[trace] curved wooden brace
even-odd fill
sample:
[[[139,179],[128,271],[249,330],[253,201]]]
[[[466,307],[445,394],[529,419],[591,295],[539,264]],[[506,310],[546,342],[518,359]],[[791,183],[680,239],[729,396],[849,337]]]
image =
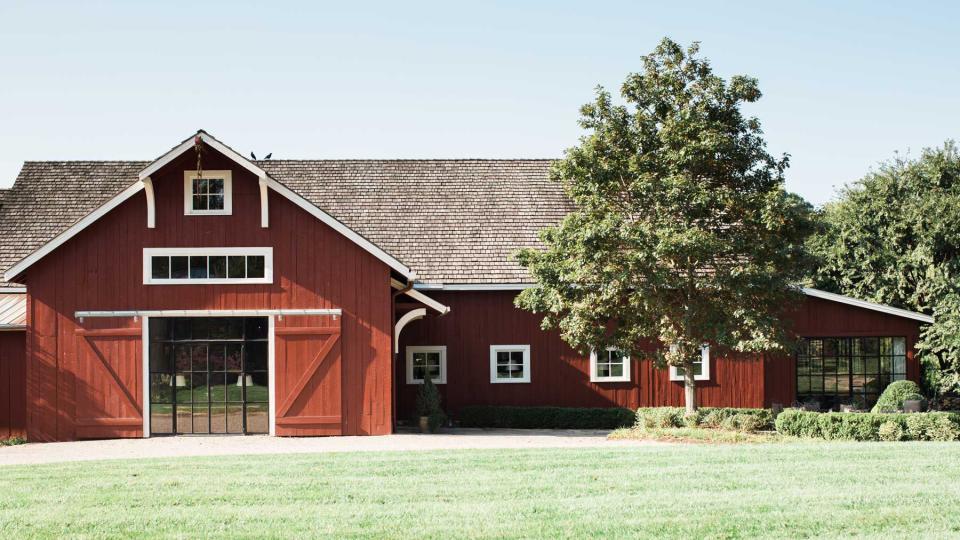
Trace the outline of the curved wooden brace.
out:
[[[268,192],[268,184],[265,177],[260,177],[259,180],[261,213],[261,228],[268,228],[269,226]]]
[[[411,322],[425,317],[426,313],[426,308],[417,308],[406,313],[398,320],[395,326],[394,347],[396,353],[399,349],[399,339],[401,332],[406,325]]]
[[[155,228],[155,196],[152,181],[150,177],[147,177],[142,180],[146,197],[147,205],[147,228]]]

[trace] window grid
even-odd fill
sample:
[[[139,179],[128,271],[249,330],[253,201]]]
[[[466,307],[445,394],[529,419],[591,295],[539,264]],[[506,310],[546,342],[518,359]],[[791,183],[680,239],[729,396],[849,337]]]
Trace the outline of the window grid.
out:
[[[417,352],[413,353],[413,379],[416,381],[425,381],[427,373],[429,374],[432,381],[437,382],[441,376],[441,356],[439,351],[428,351],[426,352]]]
[[[530,366],[530,345],[494,345],[490,347],[491,383],[529,383],[531,379]]]
[[[225,199],[225,180],[222,178],[194,178],[192,181],[192,207],[194,211],[223,211],[225,207],[224,203]]]
[[[596,369],[597,377],[601,378],[622,377],[624,374],[625,355],[620,351],[616,350],[608,350],[603,354],[598,355]]]
[[[891,382],[906,379],[906,340],[902,337],[850,337],[844,338],[802,338],[796,356],[797,399],[801,402],[818,401],[821,407],[833,409],[842,404],[852,404],[867,408],[875,404],[880,394]]]
[[[151,434],[267,433],[269,429],[268,323],[266,318],[156,318],[150,320],[150,378]]]

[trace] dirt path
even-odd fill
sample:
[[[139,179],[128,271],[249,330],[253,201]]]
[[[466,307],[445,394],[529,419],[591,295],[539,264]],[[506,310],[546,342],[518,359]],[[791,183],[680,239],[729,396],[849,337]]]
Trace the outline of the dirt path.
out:
[[[440,434],[428,435],[405,433],[384,436],[348,437],[284,438],[264,436],[191,436],[28,444],[10,447],[0,447],[0,465],[30,464],[113,459],[127,459],[192,456],[384,451],[410,451],[478,449],[569,448],[636,446],[669,444],[646,441],[606,441],[606,431],[574,430],[502,430],[456,429]]]

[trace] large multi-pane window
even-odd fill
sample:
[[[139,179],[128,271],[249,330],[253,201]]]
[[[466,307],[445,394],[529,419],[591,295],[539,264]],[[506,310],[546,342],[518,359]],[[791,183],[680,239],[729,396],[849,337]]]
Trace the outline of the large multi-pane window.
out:
[[[150,424],[152,434],[269,433],[268,321],[266,317],[247,318],[149,318]]]
[[[821,408],[836,408],[843,403],[866,407],[872,406],[889,383],[906,378],[906,340],[902,337],[847,337],[843,338],[802,338],[796,355],[797,395],[800,402],[818,402]]]

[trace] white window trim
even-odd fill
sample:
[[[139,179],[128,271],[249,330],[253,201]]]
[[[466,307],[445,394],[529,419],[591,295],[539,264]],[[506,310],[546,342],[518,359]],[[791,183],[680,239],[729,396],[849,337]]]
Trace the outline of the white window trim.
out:
[[[631,382],[631,360],[629,355],[623,355],[623,374],[620,376],[598,376],[598,356],[597,351],[592,350],[590,356],[590,382]],[[604,351],[617,351],[617,347],[609,347]]]
[[[495,384],[508,383],[531,383],[530,358],[530,345],[490,345],[490,382]],[[524,377],[516,379],[506,379],[498,378],[497,373],[497,352],[512,351],[510,352],[520,351],[523,353],[523,369]]]
[[[143,285],[172,285],[195,284],[213,285],[226,284],[273,284],[273,247],[232,247],[230,248],[143,248]],[[151,256],[190,256],[198,256],[202,255],[211,256],[264,256],[264,278],[198,278],[168,279],[152,278],[152,271]]]
[[[198,215],[232,215],[232,171],[228,170],[217,170],[203,171],[203,178],[223,178],[224,182],[224,208],[221,210],[197,210],[193,209],[193,201],[192,184],[193,180],[200,177],[194,169],[194,171],[184,171],[184,214],[193,216]]]
[[[406,346],[406,384],[411,385],[424,384],[424,379],[415,379],[413,375],[413,355],[416,353],[439,352],[440,356],[440,377],[432,382],[435,384],[446,384],[447,380],[447,373],[446,346]]]
[[[697,381],[710,380],[710,346],[705,344],[701,349],[702,370],[700,375],[695,375],[694,379]],[[685,379],[682,375],[678,374],[676,366],[670,366],[669,371],[669,376],[671,381],[684,381]]]

